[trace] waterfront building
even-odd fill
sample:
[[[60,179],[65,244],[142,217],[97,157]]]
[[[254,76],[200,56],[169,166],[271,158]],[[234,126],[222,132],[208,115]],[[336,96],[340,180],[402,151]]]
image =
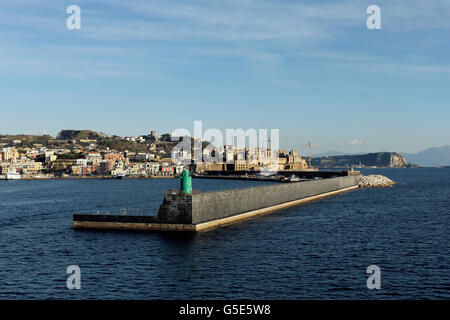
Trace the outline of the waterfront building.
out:
[[[249,167],[248,166],[248,162],[245,160],[235,160],[234,163],[234,171],[247,171]]]
[[[295,149],[292,149],[286,157],[286,161],[285,170],[303,170],[308,168],[307,162],[299,155]]]
[[[113,170],[113,165],[111,161],[107,160],[102,160],[99,165],[99,170],[98,168],[99,173],[104,174],[111,174],[112,168]]]
[[[71,167],[72,173],[72,174],[76,176],[81,175],[82,175],[83,170],[83,166],[79,165],[75,165],[77,166],[73,166]]]
[[[2,156],[2,160],[13,160],[13,161],[19,158],[19,154],[16,148],[12,147],[6,147],[8,148],[3,148],[1,152]]]
[[[141,163],[134,163],[129,165],[127,169],[128,169],[128,174],[134,176],[145,176],[146,174],[146,169],[145,164]]]
[[[145,171],[148,176],[153,176],[159,174],[160,170],[160,164],[157,162],[148,162],[146,163],[145,164]]]
[[[167,167],[162,167],[161,170],[161,175],[173,175],[174,171],[174,170],[173,166],[165,166]]]
[[[1,162],[0,165],[0,169],[2,174],[9,172],[14,172],[21,173],[27,176],[36,176],[42,169],[42,164],[41,162],[37,162],[33,160],[23,160],[19,161],[15,161]]]
[[[9,162],[4,161],[2,162],[0,162],[0,173],[4,174],[10,171],[11,162],[7,161]]]
[[[183,170],[184,170],[184,166],[182,164],[178,164],[174,166],[174,173],[178,175],[178,174],[182,174]]]

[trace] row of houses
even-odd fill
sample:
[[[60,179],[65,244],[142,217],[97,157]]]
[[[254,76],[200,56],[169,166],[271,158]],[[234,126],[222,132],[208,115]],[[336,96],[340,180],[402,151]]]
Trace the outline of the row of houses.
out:
[[[133,176],[143,176],[141,177],[158,176],[177,175],[182,173],[184,167],[181,165],[174,165],[168,162],[162,162],[152,161],[140,163],[125,162],[120,160],[116,162],[108,160],[101,160],[98,164],[82,163],[74,164],[70,165],[72,175],[78,176],[85,175],[92,175]]]
[[[300,156],[295,149],[287,152],[283,149],[280,149],[276,152],[269,149],[251,148],[246,148],[240,149],[234,148],[230,148],[230,150],[218,150],[218,156],[213,155],[211,159],[208,160],[209,155],[203,154],[203,161],[194,165],[194,170],[197,172],[208,171],[260,171],[269,168],[270,170],[283,171],[298,171],[310,169],[305,159]]]
[[[170,175],[176,175],[181,173],[184,167],[181,163],[174,164],[171,159],[161,159],[154,154],[148,153],[116,152],[107,150],[102,152],[92,152],[82,153],[81,150],[50,150],[46,148],[31,148],[19,151],[14,147],[10,147],[0,149],[0,174],[5,174],[9,172],[20,173],[25,176],[31,177],[39,175],[44,172],[46,176],[62,174],[69,174],[77,176],[104,175],[147,176]],[[74,158],[78,153],[84,157]]]
[[[5,174],[9,172],[20,173],[24,175],[32,177],[39,175],[42,169],[42,163],[30,160],[15,160],[11,161],[0,161],[0,173]]]

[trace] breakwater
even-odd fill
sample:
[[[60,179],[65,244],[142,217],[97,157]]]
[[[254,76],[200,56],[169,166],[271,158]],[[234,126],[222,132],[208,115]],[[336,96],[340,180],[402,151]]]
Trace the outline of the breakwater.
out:
[[[367,176],[362,176],[360,180],[359,181],[359,187],[364,188],[385,188],[392,187],[395,183],[395,182],[388,178],[384,176],[380,175],[369,175]]]
[[[361,175],[351,175],[326,179],[322,179],[288,183],[242,189],[203,193],[194,190],[191,194],[184,194],[178,190],[165,192],[164,199],[157,216],[84,215],[75,214],[73,218],[73,227],[78,228],[109,229],[144,230],[185,231],[199,232],[243,220],[259,215],[268,213],[358,188],[358,185]]]
[[[325,179],[344,176],[354,175],[358,175],[362,174],[358,171],[349,171],[345,170],[339,171],[328,171],[306,170],[289,170],[285,171],[277,171],[275,175],[270,175],[266,176],[256,173],[258,172],[240,171],[206,171],[193,175],[194,178],[236,178],[249,179],[253,178],[264,179],[270,179],[276,177],[290,177],[294,175],[300,178],[307,179],[313,179],[318,178]]]

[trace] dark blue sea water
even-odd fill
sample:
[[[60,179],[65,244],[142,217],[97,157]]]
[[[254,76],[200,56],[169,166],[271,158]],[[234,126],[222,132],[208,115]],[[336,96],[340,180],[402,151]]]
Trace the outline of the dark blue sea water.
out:
[[[118,213],[155,214],[162,200],[163,189],[178,189],[178,179],[134,180],[0,181],[0,299],[191,299],[243,298],[258,299],[433,299],[450,298],[449,237],[450,207],[450,169],[373,169],[364,173],[381,173],[398,182],[392,189],[366,189],[353,191],[215,230],[197,234],[88,231],[72,229],[72,214],[96,211]],[[262,183],[239,181],[194,180],[194,188],[203,191],[251,186]],[[68,290],[66,286],[66,267],[77,264],[81,269],[81,290]],[[381,290],[368,290],[366,267],[374,264],[381,268]]]

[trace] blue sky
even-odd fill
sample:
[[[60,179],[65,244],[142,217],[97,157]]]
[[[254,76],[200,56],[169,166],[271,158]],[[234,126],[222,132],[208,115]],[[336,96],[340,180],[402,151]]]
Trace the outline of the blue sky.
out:
[[[307,141],[321,145],[312,152],[335,150],[350,152],[387,151],[416,152],[431,146],[450,144],[450,4],[449,0],[423,1],[412,0],[366,1],[278,1],[272,0],[180,1],[75,0],[69,1],[45,0],[36,1],[14,0],[0,3],[0,133],[56,134],[60,129],[87,129],[126,136],[145,134],[153,130],[168,132],[178,128],[193,130],[193,120],[202,120],[204,128],[280,129],[282,147],[295,147],[304,154]],[[382,30],[368,30],[366,8],[374,3],[381,7]],[[68,30],[66,8],[74,3],[81,8],[81,30]]]

